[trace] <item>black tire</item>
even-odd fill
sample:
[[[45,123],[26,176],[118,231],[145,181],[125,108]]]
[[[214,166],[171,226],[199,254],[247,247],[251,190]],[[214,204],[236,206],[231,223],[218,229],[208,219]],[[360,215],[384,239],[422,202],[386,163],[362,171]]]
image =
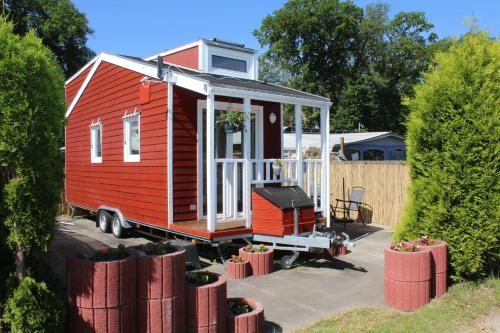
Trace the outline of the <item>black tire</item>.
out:
[[[282,257],[280,261],[281,268],[286,270],[292,268],[293,264],[293,260],[292,262],[293,255],[286,255]]]
[[[118,215],[118,214],[115,213],[112,218],[111,225],[111,230],[114,237],[119,239],[122,238],[123,238],[125,231],[121,224],[121,221]]]
[[[98,213],[97,218],[97,222],[98,226],[103,233],[109,233],[110,231],[112,217],[110,213],[104,210],[100,210]]]

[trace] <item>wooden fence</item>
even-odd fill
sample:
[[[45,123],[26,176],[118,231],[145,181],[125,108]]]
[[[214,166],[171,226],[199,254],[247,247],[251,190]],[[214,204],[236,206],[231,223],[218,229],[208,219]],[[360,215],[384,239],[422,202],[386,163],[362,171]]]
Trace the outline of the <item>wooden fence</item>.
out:
[[[363,201],[366,205],[362,210],[363,217],[371,223],[387,225],[396,225],[400,220],[407,197],[407,188],[409,184],[409,171],[405,162],[397,161],[331,161],[330,168],[330,196],[331,202],[335,207],[335,198],[342,199],[342,181],[344,178],[345,198],[348,199],[352,186],[362,186],[365,190]]]

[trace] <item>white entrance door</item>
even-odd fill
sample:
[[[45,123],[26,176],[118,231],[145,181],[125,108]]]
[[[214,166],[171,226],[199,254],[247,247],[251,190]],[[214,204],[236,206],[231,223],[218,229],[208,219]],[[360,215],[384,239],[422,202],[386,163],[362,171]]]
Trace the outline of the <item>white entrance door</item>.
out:
[[[232,133],[226,133],[223,127],[217,126],[215,130],[215,153],[217,186],[217,216],[219,221],[239,219],[244,217],[243,206],[243,183],[244,159],[243,144],[244,136],[242,130]],[[198,213],[198,219],[206,218],[207,207],[206,170],[206,100],[198,100]],[[251,111],[252,115],[250,133],[251,141],[250,145],[251,149],[250,155],[252,159],[261,159],[263,155],[263,130],[262,126],[263,118],[263,107],[251,105]],[[242,110],[243,104],[223,102],[215,102],[215,122],[221,112],[231,109]]]

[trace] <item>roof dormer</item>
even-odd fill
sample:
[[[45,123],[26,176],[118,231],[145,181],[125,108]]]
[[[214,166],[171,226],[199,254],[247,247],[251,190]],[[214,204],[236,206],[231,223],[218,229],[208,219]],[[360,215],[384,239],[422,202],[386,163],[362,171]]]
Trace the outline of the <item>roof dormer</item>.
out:
[[[211,73],[231,77],[236,77],[258,80],[258,51],[248,48],[241,44],[225,41],[214,38],[213,40],[200,39],[192,43],[186,44],[173,49],[170,49],[155,55],[145,58],[145,60],[153,60],[158,56],[162,56],[164,61],[170,63],[198,70],[205,73]]]

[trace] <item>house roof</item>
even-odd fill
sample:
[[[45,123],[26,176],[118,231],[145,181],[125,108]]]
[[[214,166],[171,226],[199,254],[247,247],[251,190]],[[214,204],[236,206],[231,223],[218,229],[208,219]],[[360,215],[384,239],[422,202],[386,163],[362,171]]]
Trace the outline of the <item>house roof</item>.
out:
[[[328,98],[323,97],[276,85],[254,80],[230,77],[198,71],[180,66],[167,63],[162,68],[170,71],[167,75],[169,82],[173,82],[178,86],[206,95],[210,93],[221,95],[239,97],[249,97],[254,99],[288,103],[301,103],[305,105],[322,107],[330,103]],[[101,63],[103,61],[143,74],[147,77],[154,78],[157,76],[157,65],[155,60],[148,61],[138,57],[101,53],[93,59],[90,63],[86,65],[90,70],[68,108],[65,117],[69,116]]]
[[[187,75],[205,81],[213,86],[225,88],[233,88],[244,89],[244,90],[278,94],[284,96],[303,98],[320,102],[329,102],[328,98],[277,85],[261,81],[241,78],[231,77],[209,73],[204,73],[200,71],[168,63],[164,63],[163,69],[169,69],[175,73]],[[145,60],[139,57],[120,55],[122,57],[128,58],[132,60],[150,65],[156,66],[156,60]]]
[[[330,149],[332,149],[340,144],[340,138],[344,136],[344,143],[347,144],[360,143],[388,137],[392,137],[403,140],[403,137],[391,132],[366,132],[344,133],[336,133],[330,134]],[[302,148],[306,149],[310,147],[321,147],[321,138],[319,133],[302,133]],[[284,133],[284,150],[295,150],[295,133]]]

